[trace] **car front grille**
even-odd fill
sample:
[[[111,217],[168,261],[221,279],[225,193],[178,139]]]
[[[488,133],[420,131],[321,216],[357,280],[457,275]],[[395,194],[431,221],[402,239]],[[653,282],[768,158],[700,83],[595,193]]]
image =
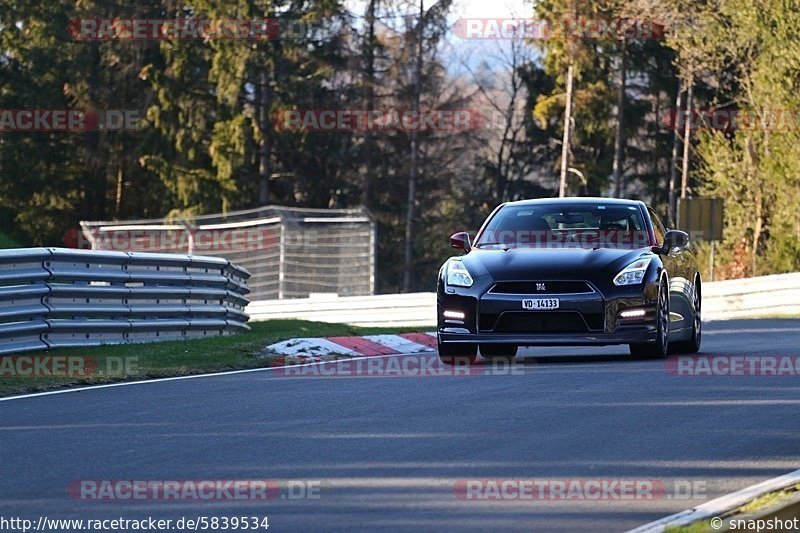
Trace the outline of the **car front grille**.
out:
[[[480,330],[485,331],[492,331],[499,333],[586,333],[603,329],[603,315],[599,313],[588,313],[583,315],[576,311],[560,311],[558,312],[505,312],[499,315],[493,314],[480,314]]]
[[[590,293],[595,292],[587,282],[581,281],[542,281],[538,282],[526,281],[519,282],[497,282],[489,291],[490,293],[501,294],[573,294]]]

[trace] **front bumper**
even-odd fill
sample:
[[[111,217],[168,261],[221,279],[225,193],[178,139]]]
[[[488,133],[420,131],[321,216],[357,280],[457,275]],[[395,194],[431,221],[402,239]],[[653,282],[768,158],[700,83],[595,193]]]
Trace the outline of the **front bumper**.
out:
[[[559,294],[498,294],[490,291],[491,283],[469,289],[443,290],[438,291],[438,342],[445,344],[512,344],[520,346],[550,346],[581,345],[594,346],[653,342],[656,335],[656,298],[659,285],[646,283],[638,286],[617,287],[612,285],[602,286],[587,282],[591,287],[590,292]],[[551,311],[525,311],[522,305],[524,298],[559,298],[559,309]],[[622,319],[620,312],[634,308],[645,310],[644,317]],[[463,313],[463,320],[444,317],[445,310]]]
[[[439,342],[446,344],[512,344],[522,346],[577,346],[581,345],[594,346],[649,342],[654,340],[656,332],[656,326],[622,327],[621,329],[613,333],[559,334],[539,333],[471,333],[467,331],[459,331],[455,328],[446,328],[438,332]]]

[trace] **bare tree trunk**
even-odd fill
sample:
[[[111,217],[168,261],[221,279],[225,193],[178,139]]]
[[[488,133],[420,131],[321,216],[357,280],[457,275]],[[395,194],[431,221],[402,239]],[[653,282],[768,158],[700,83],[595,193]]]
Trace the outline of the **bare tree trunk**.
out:
[[[754,208],[755,217],[752,240],[752,255],[750,268],[751,270],[750,276],[756,276],[757,268],[757,259],[759,243],[763,232],[765,203],[762,180],[759,172],[761,157],[757,151],[751,137],[748,136],[745,142],[748,158],[748,169],[747,174],[748,182],[754,184],[753,200],[752,204]],[[768,135],[765,139],[765,144],[768,144]]]
[[[566,194],[566,184],[567,174],[569,170],[570,149],[572,122],[572,115],[574,84],[574,43],[570,38],[567,47],[568,61],[565,112],[564,130],[562,142],[561,167],[559,190],[559,197],[564,197]],[[569,11],[573,17],[573,21],[578,21],[577,5],[576,0],[571,0],[569,4]]]
[[[413,267],[413,223],[415,212],[415,193],[418,164],[418,133],[416,128],[412,128],[411,132],[410,153],[410,170],[408,182],[408,190],[405,235],[405,246],[403,292],[411,292],[411,279]],[[419,18],[416,36],[417,41],[416,62],[414,74],[414,85],[413,108],[415,116],[419,114],[421,91],[421,75],[423,54],[424,0],[420,0],[419,7]]]
[[[124,184],[123,169],[121,164],[118,164],[117,167],[116,184],[115,203],[115,216],[118,220],[121,216],[121,209],[123,201],[123,188]]]
[[[757,276],[757,263],[759,243],[762,236],[764,219],[764,201],[762,189],[760,184],[756,185],[755,198],[755,224],[753,232],[752,249],[751,276]]]
[[[619,89],[617,104],[617,119],[615,139],[615,147],[613,167],[614,196],[620,199],[622,187],[622,175],[624,163],[624,114],[625,94],[627,82],[626,71],[626,44],[623,36],[621,47],[620,56]]]
[[[681,199],[685,199],[687,194],[688,182],[689,160],[691,144],[691,137],[693,94],[693,78],[690,74],[688,82],[686,110],[684,129],[683,163],[682,168],[681,193]]]
[[[566,103],[565,110],[564,130],[562,143],[561,170],[559,190],[559,197],[564,197],[566,194],[566,181],[569,164],[569,157],[571,132],[572,110],[573,86],[574,82],[573,77],[573,66],[571,60],[567,73]]]
[[[683,103],[683,82],[679,81],[673,122],[674,135],[668,188],[669,192],[668,203],[668,216],[670,227],[677,227],[676,212],[676,186],[680,141],[681,143],[681,132],[679,126],[679,117],[681,116]]]
[[[520,62],[520,46],[526,46],[512,40],[510,47],[509,67],[511,79],[511,84],[508,104],[504,113],[504,128],[496,160],[497,170],[496,203],[502,203],[513,196],[511,189],[512,184],[511,165],[513,158],[514,143],[516,142],[517,132],[515,128],[516,113],[521,83],[519,76],[518,60]]]
[[[367,25],[367,34],[364,52],[366,62],[365,69],[365,80],[366,104],[368,110],[374,110],[375,90],[375,17],[376,5],[379,0],[370,0],[366,12],[365,21]],[[366,128],[364,143],[365,155],[365,173],[362,191],[362,204],[369,209],[371,205],[373,179],[373,134],[370,128]]]
[[[105,220],[108,205],[106,200],[108,177],[105,161],[100,155],[105,147],[103,143],[105,142],[98,131],[88,131],[83,135],[84,165],[84,170],[81,182],[82,196],[80,216],[82,219],[97,220]],[[87,45],[92,58],[90,70],[87,77],[88,102],[95,102],[100,100],[100,88],[102,84],[100,80],[100,43],[94,42]]]
[[[269,203],[269,180],[271,173],[271,163],[270,159],[271,151],[271,124],[269,123],[270,89],[266,70],[262,70],[260,74],[259,85],[260,98],[259,113],[259,127],[262,136],[259,147],[259,204],[263,206]]]

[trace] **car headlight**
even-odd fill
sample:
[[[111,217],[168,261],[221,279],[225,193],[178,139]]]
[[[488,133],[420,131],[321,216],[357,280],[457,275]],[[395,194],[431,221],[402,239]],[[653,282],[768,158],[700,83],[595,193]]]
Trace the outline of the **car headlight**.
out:
[[[473,283],[473,279],[468,271],[461,261],[450,261],[447,266],[446,279],[446,284],[450,286],[467,287],[471,287]]]
[[[643,282],[644,277],[651,260],[650,258],[642,258],[644,259],[639,259],[630,264],[617,274],[613,280],[613,283],[618,286],[638,284]]]

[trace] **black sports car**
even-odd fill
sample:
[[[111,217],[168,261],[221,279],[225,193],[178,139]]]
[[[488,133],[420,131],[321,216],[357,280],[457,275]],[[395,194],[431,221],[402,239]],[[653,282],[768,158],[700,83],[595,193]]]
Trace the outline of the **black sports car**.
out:
[[[667,229],[655,212],[641,201],[597,198],[563,198],[520,201],[502,204],[487,218],[472,243],[468,232],[453,234],[450,244],[466,254],[448,259],[440,269],[437,289],[438,347],[442,363],[474,362],[478,349],[486,359],[513,358],[519,346],[592,345],[629,344],[631,355],[664,357],[669,353],[697,353],[701,342],[701,279],[687,233]]]

